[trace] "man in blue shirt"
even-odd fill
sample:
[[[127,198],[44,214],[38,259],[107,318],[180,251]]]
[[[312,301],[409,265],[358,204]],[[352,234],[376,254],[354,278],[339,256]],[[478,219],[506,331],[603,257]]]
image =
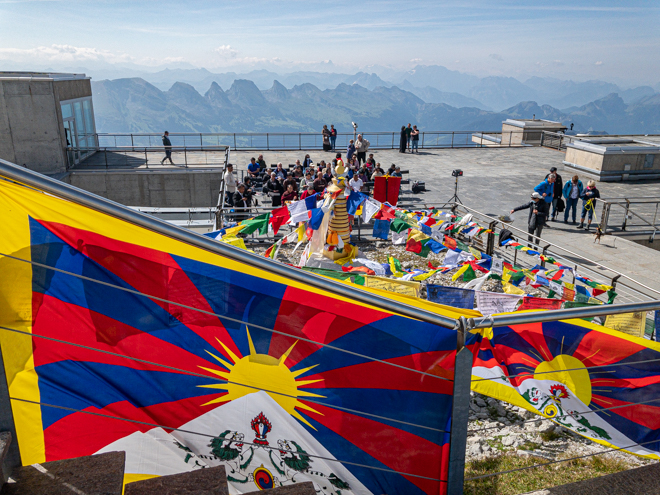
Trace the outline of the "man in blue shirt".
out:
[[[248,173],[253,177],[258,177],[260,172],[260,165],[255,161],[257,160],[253,157],[252,157],[249,164],[248,165]]]
[[[542,182],[535,187],[534,191],[539,193],[542,197],[543,200],[547,203],[552,204],[553,199],[554,195],[554,183],[556,180],[556,174],[552,173]]]

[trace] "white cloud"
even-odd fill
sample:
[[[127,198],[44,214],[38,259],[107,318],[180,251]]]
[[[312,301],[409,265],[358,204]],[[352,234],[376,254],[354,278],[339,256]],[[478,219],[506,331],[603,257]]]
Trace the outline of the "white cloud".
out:
[[[489,54],[489,57],[493,59],[498,61],[502,61],[504,60],[503,58],[500,54],[492,53],[493,54]]]
[[[598,66],[603,65],[603,62],[602,61],[598,61],[594,63],[596,64],[594,65]]]
[[[413,63],[417,64],[422,62],[422,59],[420,58],[413,58],[415,59],[411,59],[410,62]]]
[[[221,45],[217,47],[212,50],[224,57],[229,58],[233,58],[237,56],[238,52],[238,51],[234,49],[229,45]]]
[[[41,46],[34,48],[25,49],[19,48],[0,48],[0,56],[15,58],[21,60],[34,60],[60,62],[89,61],[103,61],[111,63],[128,62],[134,62],[136,58],[124,53],[114,53],[107,50],[100,50],[96,48],[86,47],[78,47],[70,45],[64,45],[55,44],[48,46]]]

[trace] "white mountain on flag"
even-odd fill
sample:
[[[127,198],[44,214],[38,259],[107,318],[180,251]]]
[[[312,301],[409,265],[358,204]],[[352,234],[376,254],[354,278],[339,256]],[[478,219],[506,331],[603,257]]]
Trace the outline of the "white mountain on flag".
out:
[[[215,408],[185,424],[169,434],[157,427],[146,433],[134,433],[103,448],[99,453],[121,450],[127,453],[125,473],[139,475],[163,475],[220,465],[225,465],[231,494],[239,494],[306,481],[312,481],[318,494],[328,495],[371,494],[356,478],[295,419],[264,391],[258,391]]]

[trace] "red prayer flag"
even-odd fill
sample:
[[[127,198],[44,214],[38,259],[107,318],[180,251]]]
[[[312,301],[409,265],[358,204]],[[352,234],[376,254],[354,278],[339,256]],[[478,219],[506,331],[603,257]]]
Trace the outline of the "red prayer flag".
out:
[[[274,236],[278,233],[279,228],[287,222],[290,218],[290,213],[287,205],[281,207],[276,209],[271,212],[270,222],[273,228]]]
[[[443,244],[449,249],[456,250],[457,246],[456,240],[450,237],[445,235]]]
[[[561,300],[535,297],[524,297],[523,302],[518,308],[518,310],[548,309],[551,310],[560,309],[562,302]]]

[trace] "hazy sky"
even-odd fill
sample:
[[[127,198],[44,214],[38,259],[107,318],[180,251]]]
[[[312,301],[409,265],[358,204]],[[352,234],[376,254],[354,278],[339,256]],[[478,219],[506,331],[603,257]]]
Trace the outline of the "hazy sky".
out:
[[[577,79],[602,79],[626,85],[657,84],[660,80],[660,1],[491,1],[478,2],[398,1],[365,2],[241,1],[44,1],[0,0],[0,60],[16,62],[15,67],[3,62],[1,70],[100,66],[105,64],[174,65],[182,62],[211,69],[241,66],[319,69],[317,63],[331,59],[337,71],[351,71],[377,64],[405,70],[417,64],[435,64],[478,75],[506,75],[522,79],[534,75]]]

